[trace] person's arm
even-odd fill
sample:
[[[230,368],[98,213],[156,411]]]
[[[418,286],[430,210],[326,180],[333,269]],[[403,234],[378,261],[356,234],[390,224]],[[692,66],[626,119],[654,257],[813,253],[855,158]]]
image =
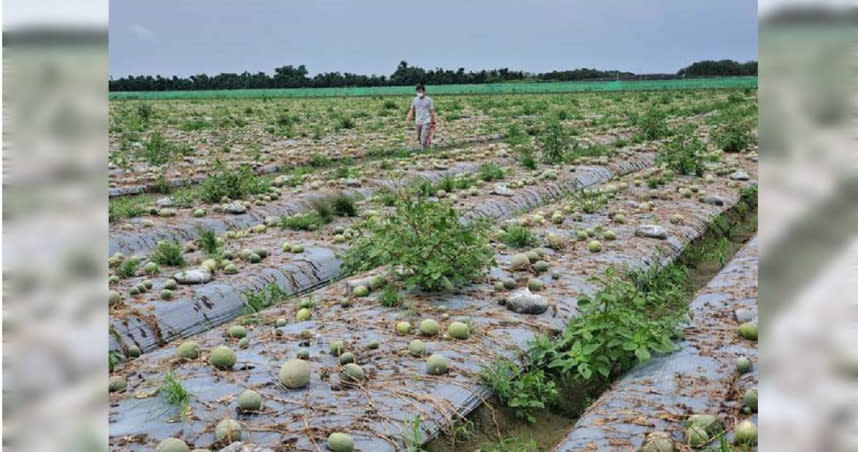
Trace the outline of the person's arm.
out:
[[[436,125],[436,117],[434,109],[431,112],[431,125]]]
[[[412,100],[412,103],[410,107],[409,108],[406,119],[406,122],[410,122],[412,119],[414,112],[414,103]]]
[[[431,124],[432,126],[436,125],[436,117],[434,105],[434,100],[433,102],[430,98],[430,103],[429,108],[430,106]]]

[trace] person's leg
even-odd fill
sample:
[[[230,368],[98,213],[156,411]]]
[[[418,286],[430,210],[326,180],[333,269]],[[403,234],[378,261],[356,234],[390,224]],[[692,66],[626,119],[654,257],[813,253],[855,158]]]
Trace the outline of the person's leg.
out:
[[[416,125],[416,130],[418,142],[421,146],[422,148],[422,142],[423,144],[422,137],[423,132],[424,128],[423,125],[419,124]]]
[[[422,149],[426,148],[428,144],[429,129],[429,125],[421,125],[419,137],[420,144]]]

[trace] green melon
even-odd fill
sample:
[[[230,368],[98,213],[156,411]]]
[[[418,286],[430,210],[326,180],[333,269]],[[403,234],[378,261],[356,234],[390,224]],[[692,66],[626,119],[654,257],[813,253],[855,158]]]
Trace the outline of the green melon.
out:
[[[222,345],[214,348],[210,354],[210,363],[216,368],[223,370],[228,370],[232,368],[236,361],[236,354],[228,347]]]
[[[308,362],[300,359],[288,359],[281,367],[279,373],[280,382],[286,387],[290,389],[297,389],[305,387],[309,384],[311,370]]]
[[[120,376],[114,376],[110,377],[108,386],[109,392],[119,392],[124,390],[127,386],[127,382],[125,378]]]
[[[281,248],[282,251],[285,252],[290,252],[291,250],[292,245],[291,244],[287,242],[283,242]]]
[[[750,359],[746,357],[741,357],[736,360],[735,365],[737,372],[741,373],[745,373],[749,372],[752,368],[752,363]]]
[[[690,446],[695,448],[704,446],[709,443],[711,439],[708,434],[704,428],[696,425],[692,425],[687,428],[685,433],[686,441]]]
[[[716,415],[706,414],[693,414],[686,420],[686,426],[697,426],[703,428],[709,436],[714,435],[723,431],[723,425]]]
[[[555,250],[559,250],[563,249],[567,246],[568,242],[568,238],[564,236],[557,234],[549,234],[547,237],[547,243],[548,247]]]
[[[353,353],[349,352],[343,352],[339,357],[339,361],[341,365],[346,365],[344,364],[352,363],[355,361],[355,357]]]
[[[108,302],[109,300],[109,306],[113,306],[117,304],[121,301],[121,297],[119,293],[115,291],[111,290],[109,293]]]
[[[582,230],[580,230],[576,232],[576,239],[579,241],[584,241],[588,239],[589,237],[586,231]]]
[[[262,396],[255,391],[251,390],[244,390],[238,397],[237,401],[239,410],[243,412],[249,412],[256,411],[260,410],[262,403]]]
[[[513,289],[516,287],[516,283],[515,279],[506,277],[508,278],[504,278],[500,281],[505,289]]]
[[[754,323],[748,322],[739,326],[738,331],[739,335],[744,338],[753,341],[757,341],[758,337],[758,326]]]
[[[757,443],[758,437],[758,428],[751,420],[744,420],[735,426],[734,431],[734,439],[737,444],[741,444],[752,445]]]
[[[530,263],[528,256],[524,253],[520,253],[515,255],[511,259],[511,265],[513,269],[523,269],[528,267]]]
[[[346,237],[342,234],[335,234],[333,238],[334,243],[340,244],[346,242]]]
[[[396,331],[401,335],[406,335],[410,333],[411,331],[411,327],[410,323],[406,321],[403,321],[396,324]]]
[[[309,360],[310,358],[310,354],[309,350],[305,349],[300,349],[296,354],[296,358],[298,359],[305,360]]]
[[[593,240],[588,243],[588,250],[593,253],[595,253],[601,251],[602,247],[601,243],[599,241]]]
[[[277,320],[276,318],[275,325],[277,327],[282,327],[286,325],[287,324],[287,320],[284,318],[278,318]]]
[[[344,342],[342,341],[332,341],[329,346],[329,353],[334,356],[338,356],[342,354],[343,353],[345,349]]]
[[[224,267],[223,272],[227,274],[237,274],[239,270],[235,264],[229,263],[231,264],[228,264]]]
[[[344,367],[342,373],[344,379],[354,381],[361,381],[365,379],[365,374],[363,370],[359,365],[352,363],[347,363]]]
[[[242,436],[242,428],[240,423],[232,419],[226,418],[218,423],[215,428],[216,443],[230,444],[236,441],[240,441]]]
[[[175,290],[179,287],[175,279],[170,278],[166,280],[164,284],[164,288],[170,290]]]
[[[132,346],[127,347],[127,355],[130,357],[135,358],[141,356],[142,352],[140,348],[139,347],[135,345],[130,345]]]
[[[614,232],[610,230],[606,230],[603,234],[604,239],[607,240],[612,241],[616,239],[616,236]]]
[[[193,210],[193,216],[196,217],[201,217],[205,216],[206,211],[204,209],[200,208]]]
[[[758,406],[758,393],[755,389],[751,389],[746,391],[744,395],[743,399],[745,406],[749,408],[753,412],[757,412]]]
[[[305,252],[304,251],[304,246],[301,244],[293,244],[291,247],[290,251],[296,254]]]
[[[467,324],[459,321],[454,321],[448,326],[447,333],[450,336],[457,339],[467,339],[470,333],[470,329]]]
[[[200,352],[200,348],[197,343],[192,341],[188,341],[181,344],[177,347],[176,352],[177,357],[181,359],[195,359],[199,358]]]
[[[238,343],[238,346],[243,349],[247,348],[249,345],[249,339],[246,337],[244,337],[240,339]]]
[[[159,443],[154,452],[190,452],[190,448],[183,440],[176,438],[167,438]]]
[[[364,285],[359,285],[354,288],[352,292],[354,296],[359,297],[364,297],[370,294],[368,287]]]
[[[148,274],[154,274],[159,272],[159,267],[157,263],[156,262],[152,262],[150,261],[145,264],[143,268],[143,271]]]
[[[424,342],[420,340],[415,339],[410,342],[408,347],[409,353],[413,356],[420,356],[424,355],[426,351],[426,347]]]
[[[422,334],[426,336],[434,336],[438,334],[439,330],[439,325],[435,320],[431,319],[425,319],[419,324],[419,329]]]
[[[261,262],[262,258],[257,254],[252,252],[248,258],[248,261],[251,263],[257,263]]]
[[[169,300],[173,298],[173,291],[172,291],[168,289],[162,289],[159,294],[160,298],[163,300]]]
[[[544,285],[542,281],[536,278],[530,278],[528,281],[528,289],[533,292],[537,292],[542,290],[544,289]]]
[[[312,315],[310,309],[306,308],[301,308],[296,314],[296,320],[300,322],[301,321],[306,321],[311,319]]]
[[[213,259],[205,259],[200,265],[200,267],[212,273],[216,271],[218,266],[216,261]]]
[[[675,450],[674,442],[669,434],[665,432],[652,432],[647,435],[642,446],[638,452],[674,452]]]
[[[528,258],[530,264],[531,263],[532,264],[539,260],[541,256],[540,255],[536,250],[531,250],[525,253]]]
[[[536,273],[541,273],[547,271],[549,268],[549,263],[543,260],[538,260],[540,261],[535,262],[533,266],[534,271],[538,272]]]
[[[378,349],[379,347],[379,342],[376,340],[372,340],[367,344],[367,348],[370,349]]]
[[[439,375],[445,373],[447,370],[447,363],[445,358],[441,355],[437,354],[433,354],[427,359],[426,364],[426,369],[428,374],[435,375]]]
[[[613,220],[615,223],[620,224],[625,224],[626,222],[626,217],[623,213],[618,213],[614,215]]]
[[[241,325],[233,325],[228,330],[228,336],[235,338],[242,338],[247,335],[247,331],[245,327]]]
[[[329,435],[326,442],[327,448],[332,452],[352,452],[354,449],[354,442],[351,436],[338,432],[334,432]]]

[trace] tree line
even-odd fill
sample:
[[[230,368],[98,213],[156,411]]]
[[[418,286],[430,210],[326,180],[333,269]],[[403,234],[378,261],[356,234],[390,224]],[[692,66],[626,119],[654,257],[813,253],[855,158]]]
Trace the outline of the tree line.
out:
[[[463,67],[455,71],[441,68],[427,70],[401,61],[391,76],[332,72],[320,73],[310,77],[305,65],[288,65],[276,68],[273,75],[263,72],[223,73],[212,76],[205,74],[194,75],[186,78],[174,76],[170,77],[145,75],[130,76],[109,80],[109,91],[153,91],[292,88],[350,87],[398,86],[424,83],[428,85],[461,84],[475,84],[522,81],[636,80],[667,79],[685,77],[757,75],[757,61],[741,63],[730,60],[715,61],[701,61],[682,69],[677,74],[636,74],[629,72],[583,68],[570,70],[533,73],[511,70],[507,68],[466,72]]]

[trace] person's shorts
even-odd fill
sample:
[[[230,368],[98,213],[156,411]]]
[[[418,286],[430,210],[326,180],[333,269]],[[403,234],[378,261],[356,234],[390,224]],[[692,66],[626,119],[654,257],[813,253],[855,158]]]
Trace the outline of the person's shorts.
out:
[[[429,145],[429,139],[431,124],[417,124],[416,126],[417,138],[420,143],[421,147],[425,147]]]

